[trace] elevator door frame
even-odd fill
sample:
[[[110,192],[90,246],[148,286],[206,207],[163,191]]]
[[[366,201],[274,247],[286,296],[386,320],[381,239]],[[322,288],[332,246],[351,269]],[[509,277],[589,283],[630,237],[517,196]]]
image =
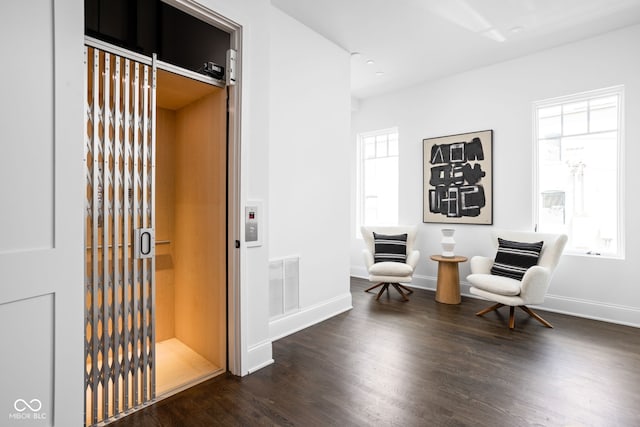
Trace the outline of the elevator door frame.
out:
[[[234,85],[227,86],[228,93],[227,166],[227,308],[227,370],[235,375],[241,376],[242,340],[241,332],[240,253],[239,249],[241,222],[241,122],[242,66],[242,26],[235,22],[191,0],[162,0],[162,1],[228,33],[230,37],[230,49],[236,50],[236,79]],[[151,64],[152,58],[116,46],[85,35],[85,44],[143,63]],[[156,61],[157,68],[215,85],[225,87],[211,78],[162,61]]]

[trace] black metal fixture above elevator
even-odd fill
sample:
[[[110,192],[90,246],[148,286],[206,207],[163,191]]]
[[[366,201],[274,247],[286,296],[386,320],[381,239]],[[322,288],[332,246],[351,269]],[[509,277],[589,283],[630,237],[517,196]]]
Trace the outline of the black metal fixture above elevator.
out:
[[[226,64],[226,52],[230,44],[230,37],[228,33],[159,0],[85,0],[85,34],[108,43],[151,57],[155,52],[159,60],[221,80],[224,80],[224,67],[217,64]]]

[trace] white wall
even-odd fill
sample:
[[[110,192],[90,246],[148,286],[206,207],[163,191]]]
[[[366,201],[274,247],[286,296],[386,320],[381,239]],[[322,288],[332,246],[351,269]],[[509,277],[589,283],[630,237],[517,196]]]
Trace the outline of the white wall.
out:
[[[274,7],[270,15],[271,24],[270,45],[270,123],[268,160],[269,166],[269,203],[268,230],[270,259],[292,256],[300,256],[300,311],[271,323],[271,337],[278,338],[351,308],[351,297],[349,289],[349,217],[350,207],[349,164],[350,106],[350,65],[348,53]]]
[[[434,289],[437,265],[427,257],[439,252],[440,224],[422,224],[422,138],[489,129],[494,129],[494,226],[498,228],[533,229],[532,194],[532,102],[539,100],[622,84],[625,85],[625,122],[626,126],[625,165],[625,201],[626,259],[620,260],[565,255],[554,277],[544,308],[640,326],[640,289],[637,277],[640,260],[640,228],[634,214],[640,207],[634,184],[640,181],[640,171],[635,161],[640,155],[640,120],[640,56],[637,49],[640,38],[640,26],[634,26],[594,38],[566,45],[514,60],[460,74],[379,97],[364,100],[352,117],[352,159],[355,159],[355,135],[359,132],[398,126],[400,135],[400,223],[420,224],[419,246],[423,261],[419,264],[414,284]],[[462,255],[491,254],[488,226],[457,225],[456,230],[456,252]],[[352,275],[361,276],[365,273],[361,255],[362,241],[353,238],[351,254]],[[468,262],[460,265],[462,281],[469,272]],[[464,293],[469,285],[462,283]],[[350,179],[355,183],[355,171]]]

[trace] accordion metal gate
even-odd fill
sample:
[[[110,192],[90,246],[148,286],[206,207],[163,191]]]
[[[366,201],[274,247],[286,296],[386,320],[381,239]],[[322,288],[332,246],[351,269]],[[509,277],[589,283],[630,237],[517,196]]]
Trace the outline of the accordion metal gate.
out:
[[[91,47],[85,47],[85,168],[86,178],[85,230],[85,425],[96,425],[155,399],[155,268],[154,245],[156,80],[155,57],[149,65],[128,59]]]

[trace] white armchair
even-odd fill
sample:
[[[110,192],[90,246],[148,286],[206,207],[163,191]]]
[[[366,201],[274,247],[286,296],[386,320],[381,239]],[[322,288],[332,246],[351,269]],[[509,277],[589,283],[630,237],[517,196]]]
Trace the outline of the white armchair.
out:
[[[551,324],[545,320],[527,306],[529,304],[542,304],[549,286],[552,275],[560,259],[568,237],[563,234],[550,234],[530,232],[502,231],[493,231],[493,238],[496,251],[498,247],[498,238],[513,241],[527,243],[544,241],[537,264],[527,269],[521,280],[503,276],[490,274],[494,263],[494,258],[479,256],[473,257],[470,262],[471,274],[466,278],[471,284],[470,293],[497,303],[475,314],[481,316],[504,306],[510,306],[509,328],[513,329],[515,325],[515,317],[514,310],[516,306],[520,308],[545,326],[551,328]]]
[[[369,280],[377,284],[365,290],[366,293],[378,287],[383,287],[376,296],[377,301],[386,290],[387,292],[390,285],[394,287],[400,294],[404,301],[408,301],[407,295],[413,293],[413,291],[400,283],[411,282],[414,271],[419,260],[420,252],[414,248],[417,231],[417,226],[381,226],[377,227],[362,226],[361,231],[366,247],[363,251],[365,262],[369,275]],[[378,234],[389,235],[394,235],[407,234],[406,245],[406,260],[403,262],[393,262],[385,261],[375,263],[375,251],[374,232]]]

